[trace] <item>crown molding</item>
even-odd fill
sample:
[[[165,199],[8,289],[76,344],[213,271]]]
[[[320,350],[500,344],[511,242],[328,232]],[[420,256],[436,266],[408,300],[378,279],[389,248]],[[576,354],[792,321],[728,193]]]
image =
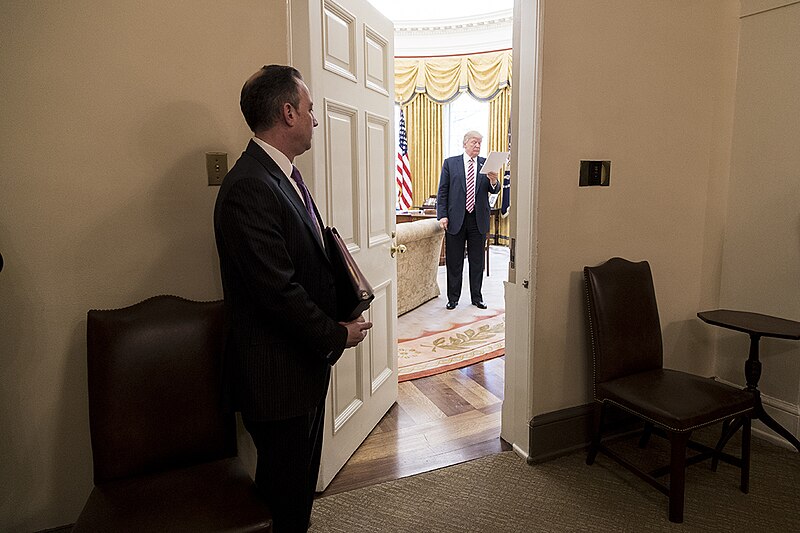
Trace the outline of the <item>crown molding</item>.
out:
[[[432,20],[395,21],[395,35],[423,35],[442,34],[457,31],[469,31],[477,29],[494,29],[513,25],[513,10],[505,10],[496,12],[478,15]]]

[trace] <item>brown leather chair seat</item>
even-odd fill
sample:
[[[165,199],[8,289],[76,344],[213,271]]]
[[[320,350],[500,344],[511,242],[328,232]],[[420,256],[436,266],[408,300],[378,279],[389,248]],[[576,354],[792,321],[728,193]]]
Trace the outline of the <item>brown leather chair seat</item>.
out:
[[[258,495],[249,475],[238,458],[228,458],[195,466],[152,475],[116,481],[98,486],[92,491],[82,514],[73,531],[258,531],[269,531],[270,520],[265,506]]]
[[[672,431],[687,431],[748,412],[752,409],[752,395],[745,393],[740,389],[721,384],[711,379],[668,369],[656,369],[623,377],[597,385],[597,398],[603,401],[611,402],[628,411],[637,414],[647,414],[650,422],[664,427]],[[675,391],[682,391],[678,396]]]

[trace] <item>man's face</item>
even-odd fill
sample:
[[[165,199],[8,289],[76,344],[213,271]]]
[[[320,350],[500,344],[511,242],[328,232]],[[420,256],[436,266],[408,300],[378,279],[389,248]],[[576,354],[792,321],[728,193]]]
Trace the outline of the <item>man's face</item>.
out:
[[[471,137],[467,139],[464,143],[464,149],[466,154],[471,158],[477,157],[481,150],[481,146],[482,138]]]
[[[310,149],[313,134],[313,130],[318,124],[313,112],[313,103],[311,99],[310,93],[305,83],[298,80],[299,94],[299,105],[297,110],[298,120],[296,124],[297,128],[299,143],[301,143],[302,151],[304,152]]]

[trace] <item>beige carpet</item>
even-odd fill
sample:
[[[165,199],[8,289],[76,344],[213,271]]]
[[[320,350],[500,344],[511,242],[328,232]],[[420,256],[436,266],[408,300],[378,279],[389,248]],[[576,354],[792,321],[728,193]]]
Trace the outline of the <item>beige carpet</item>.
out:
[[[593,466],[585,465],[585,452],[577,452],[540,465],[531,466],[510,451],[435,471],[318,499],[314,504],[311,532],[382,532],[477,532],[598,531],[602,532],[681,531],[742,531],[781,532],[800,531],[800,455],[754,437],[750,494],[742,494],[738,488],[738,469],[723,463],[715,474],[706,463],[691,466],[687,471],[687,492],[684,524],[672,524],[667,520],[667,498],[635,476],[601,455]],[[648,451],[660,454],[659,461],[667,456],[669,450],[662,439],[654,438]],[[634,439],[628,438],[614,445],[639,455]],[[706,433],[698,440],[711,441],[718,433]],[[739,453],[734,442],[725,451]]]

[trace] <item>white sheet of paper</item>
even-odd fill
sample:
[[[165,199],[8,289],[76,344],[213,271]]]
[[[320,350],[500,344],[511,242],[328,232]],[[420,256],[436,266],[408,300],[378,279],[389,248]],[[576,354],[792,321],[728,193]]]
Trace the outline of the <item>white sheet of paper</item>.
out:
[[[488,155],[483,165],[479,171],[479,173],[484,174],[491,172],[498,172],[500,169],[507,161],[509,153],[507,152],[501,152],[492,151]]]

